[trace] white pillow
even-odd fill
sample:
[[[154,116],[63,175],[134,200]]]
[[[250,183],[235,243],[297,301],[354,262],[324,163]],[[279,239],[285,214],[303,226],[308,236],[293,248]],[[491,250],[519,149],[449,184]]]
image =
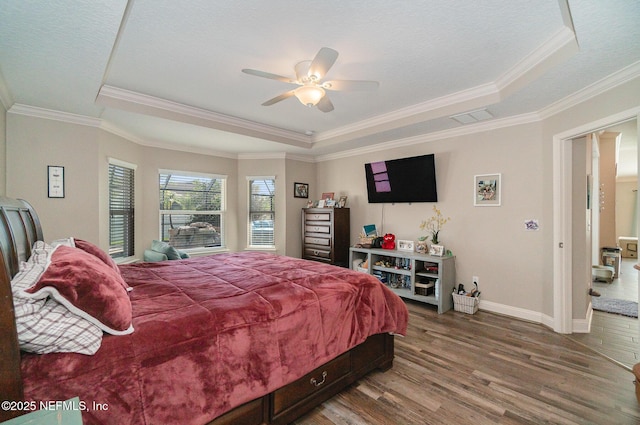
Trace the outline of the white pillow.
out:
[[[87,320],[73,313],[61,304],[52,299],[36,299],[26,296],[24,290],[37,283],[45,269],[47,260],[53,248],[43,242],[39,241],[34,244],[31,257],[27,262],[23,262],[19,272],[11,281],[17,330],[19,343],[22,350],[37,353],[62,352],[75,352],[85,354],[93,354],[99,349],[102,339],[102,333],[101,329]]]

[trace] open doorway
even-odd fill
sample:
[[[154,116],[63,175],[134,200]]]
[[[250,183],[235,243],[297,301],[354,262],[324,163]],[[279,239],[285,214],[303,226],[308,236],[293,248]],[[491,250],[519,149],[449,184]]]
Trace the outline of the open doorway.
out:
[[[638,317],[638,272],[634,267],[637,262],[637,229],[638,147],[637,120],[633,119],[600,130],[591,137],[574,139],[574,151],[581,149],[592,149],[592,170],[588,180],[594,184],[591,191],[591,210],[587,212],[592,222],[587,221],[587,227],[591,232],[585,252],[591,251],[592,264],[602,266],[604,275],[590,283],[594,295],[590,300],[588,333],[573,333],[571,337],[630,369],[640,358],[640,327]],[[579,282],[574,274],[573,293],[580,293]],[[581,247],[575,246],[573,256],[580,252]],[[614,272],[609,278],[609,271]],[[593,144],[585,143],[585,139]]]

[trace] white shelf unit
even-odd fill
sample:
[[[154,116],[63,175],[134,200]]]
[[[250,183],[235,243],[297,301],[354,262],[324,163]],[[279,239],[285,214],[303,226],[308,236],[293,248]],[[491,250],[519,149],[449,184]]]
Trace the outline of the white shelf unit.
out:
[[[349,253],[349,262],[351,269],[355,267],[355,263],[362,261],[367,261],[367,269],[357,267],[360,271],[375,275],[396,294],[403,298],[411,299],[437,306],[438,313],[441,314],[453,308],[452,292],[455,286],[455,256],[449,256],[439,257],[406,251],[351,247]]]

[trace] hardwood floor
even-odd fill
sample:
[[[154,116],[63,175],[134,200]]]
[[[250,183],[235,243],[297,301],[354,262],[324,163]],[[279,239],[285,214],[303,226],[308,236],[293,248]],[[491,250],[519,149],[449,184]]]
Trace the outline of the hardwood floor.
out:
[[[572,334],[571,338],[593,349],[630,369],[635,364],[640,362],[640,323],[638,319],[594,310],[591,326],[591,332],[587,334]],[[593,288],[600,293],[602,297],[616,298],[634,301],[638,301],[638,273],[633,267],[637,260],[629,258],[622,258],[620,276],[611,283],[593,282]]]
[[[299,425],[358,424],[382,425],[399,424],[457,424],[461,425],[508,424],[640,424],[640,407],[636,399],[632,373],[564,335],[558,334],[541,325],[481,311],[473,315],[450,311],[439,316],[433,307],[407,301],[410,317],[407,337],[396,337],[396,355],[393,368],[386,372],[374,372],[294,423]]]

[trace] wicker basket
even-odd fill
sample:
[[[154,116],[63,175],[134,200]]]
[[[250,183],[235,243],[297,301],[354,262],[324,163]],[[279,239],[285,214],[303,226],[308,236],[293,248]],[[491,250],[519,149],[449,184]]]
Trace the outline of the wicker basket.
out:
[[[452,294],[454,302],[454,310],[462,312],[469,314],[473,314],[478,311],[479,305],[479,297],[471,297],[469,296],[456,294]]]
[[[362,235],[359,239],[359,243],[362,247],[367,248],[371,247],[372,244],[374,239],[376,238],[372,237],[362,237]]]

